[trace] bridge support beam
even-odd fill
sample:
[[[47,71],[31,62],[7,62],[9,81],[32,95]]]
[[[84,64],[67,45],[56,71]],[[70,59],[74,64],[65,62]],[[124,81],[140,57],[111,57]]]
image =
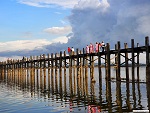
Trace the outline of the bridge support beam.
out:
[[[149,83],[150,83],[150,53],[149,49],[150,51],[149,46],[149,37],[147,37],[149,36],[145,37],[145,41],[146,53],[146,82]]]

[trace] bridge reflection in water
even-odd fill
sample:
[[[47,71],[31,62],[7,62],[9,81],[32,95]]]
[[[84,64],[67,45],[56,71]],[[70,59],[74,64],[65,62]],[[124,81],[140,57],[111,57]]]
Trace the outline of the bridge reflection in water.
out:
[[[42,96],[46,99],[53,98],[51,99],[57,102],[57,101],[68,102],[69,100],[70,111],[78,112],[80,111],[80,107],[85,108],[85,112],[92,113],[101,112],[99,111],[118,112],[130,112],[134,109],[149,109],[150,111],[150,87],[148,87],[149,83],[132,82],[120,81],[112,81],[114,80],[109,81],[105,80],[105,68],[102,68],[101,72],[103,76],[102,75],[102,79],[100,78],[98,72],[95,70],[99,70],[96,67],[91,69],[91,68],[82,67],[78,68],[74,67],[65,68],[61,69],[56,67],[52,69],[53,68],[36,68],[32,67],[34,68],[25,68],[9,69],[4,69],[0,70],[0,74],[1,83],[5,82],[9,85],[16,87],[18,87],[22,90],[27,89],[31,94],[31,98],[35,95]],[[96,77],[95,78],[95,81],[91,81],[92,76]],[[143,68],[139,69],[142,70]],[[144,70],[145,72],[145,67]]]

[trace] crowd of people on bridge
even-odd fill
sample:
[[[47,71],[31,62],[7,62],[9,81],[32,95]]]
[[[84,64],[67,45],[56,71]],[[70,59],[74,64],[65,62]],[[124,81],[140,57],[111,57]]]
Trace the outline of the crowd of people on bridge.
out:
[[[105,48],[105,44],[103,40],[101,43],[99,42],[100,43],[96,42],[95,47],[91,42],[90,44],[86,46],[85,51],[86,49],[86,53],[92,53],[96,52],[96,53],[101,51],[104,52]],[[74,52],[74,48],[72,47],[68,47],[68,54],[71,54],[69,53]]]
[[[71,54],[69,53],[74,52],[74,48],[72,47],[73,48],[68,47],[68,54]]]
[[[90,44],[86,46],[86,53],[91,53],[98,52],[102,51],[103,53],[105,49],[105,44],[103,40],[101,43],[96,42],[95,47],[91,42]]]

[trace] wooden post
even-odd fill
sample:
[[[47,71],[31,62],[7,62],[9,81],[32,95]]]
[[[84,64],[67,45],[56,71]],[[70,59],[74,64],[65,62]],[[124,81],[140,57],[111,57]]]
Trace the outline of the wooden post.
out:
[[[46,54],[43,54],[43,58],[44,66],[43,65],[44,69],[46,66],[45,55]]]
[[[57,59],[57,52],[55,55],[55,89],[57,92],[58,86],[58,77],[57,68],[58,64]]]
[[[146,82],[149,83],[150,81],[150,74],[149,76],[150,70],[150,55],[149,51],[150,53],[149,44],[149,37],[147,37],[149,36],[145,37],[145,41],[146,53]]]
[[[64,62],[64,72],[65,70],[67,65],[66,62],[67,64],[66,59],[66,51],[64,51],[64,58],[63,56]]]
[[[38,56],[35,57],[36,62],[34,64],[35,69],[39,68],[38,67],[38,63],[39,65],[38,60]]]
[[[59,64],[60,64],[59,67],[62,68],[62,51],[60,51],[60,53]]]
[[[77,61],[77,66],[79,66],[79,53],[78,49],[76,49]]]
[[[89,62],[90,66],[89,65],[90,69],[90,78],[92,82],[92,75],[93,74],[92,70],[93,72],[92,68],[92,64],[93,60],[92,61],[93,56],[92,58],[91,53],[89,56],[90,60],[90,64]]]
[[[19,72],[19,58],[17,62],[18,68],[17,67],[18,74],[17,72],[18,78],[18,86],[19,84],[20,75]]]
[[[32,70],[33,74],[33,80],[32,78],[33,82],[32,80],[33,84],[33,85],[35,89],[35,68],[34,66]]]
[[[111,94],[111,82],[107,81],[106,82],[106,99],[108,102],[107,101],[108,111],[111,112],[112,112],[112,96],[110,96]]]
[[[77,79],[79,76],[79,56],[78,49],[76,49],[77,61]]]
[[[48,68],[50,65],[50,54],[47,54],[48,58],[47,57],[48,61],[47,59],[48,63]]]
[[[126,104],[129,110],[132,110],[130,100],[130,95],[131,97],[130,90],[130,83],[128,81],[126,84]]]
[[[85,64],[85,49],[83,47],[83,61],[82,65],[84,68]]]
[[[85,65],[85,78],[88,78],[88,55],[86,55],[85,60],[86,58]]]
[[[44,79],[44,90],[46,90],[46,83],[47,85],[46,80],[46,71],[45,62],[45,58],[44,60],[44,67],[43,71]]]
[[[76,69],[75,58],[73,57],[73,73],[74,85],[73,84],[74,88],[74,94],[76,91],[76,71],[75,73]],[[73,51],[73,55],[75,54]]]
[[[54,88],[53,85],[54,87],[54,79],[53,81],[54,77],[54,70],[53,72],[54,66],[54,62],[53,53],[51,53],[51,87],[53,92]]]
[[[117,62],[118,57],[117,46],[117,44],[115,44],[115,51],[116,49],[115,58],[115,67],[116,75],[116,79],[117,81],[117,76],[118,64],[118,60]]]
[[[14,65],[15,61],[13,59],[12,64],[12,76],[14,82],[15,80],[15,63]]]
[[[118,106],[118,111],[121,113],[122,111],[122,100],[121,87],[121,82],[116,82],[116,102]]]
[[[69,66],[71,70],[72,67],[72,59],[73,51],[71,51],[69,61]]]
[[[59,62],[59,70],[60,78],[62,78],[62,51],[60,51],[60,55]]]
[[[60,51],[59,64],[59,90],[61,94],[62,92],[62,51]]]
[[[82,74],[83,82],[82,80],[83,84],[82,83],[83,87],[83,92],[86,92],[84,90],[86,86],[84,85],[85,77],[84,71],[85,67],[84,69],[85,65],[85,49],[83,47],[83,56],[82,69]]]
[[[31,69],[33,65],[33,59],[32,58],[34,57],[30,56],[30,64],[31,66],[30,65]]]
[[[137,80],[139,83],[139,51],[137,51]],[[139,43],[137,43],[137,47],[139,47]]]
[[[132,53],[132,82],[135,82],[135,71],[134,73],[135,69],[134,71],[135,66],[135,62],[134,51],[134,39],[131,39],[131,43]]]
[[[47,63],[48,67],[48,85],[50,82],[50,54],[47,54],[47,61],[48,65]]]
[[[42,66],[42,60],[41,62],[42,58],[42,55],[40,55],[40,67],[39,68],[43,67]]]
[[[149,111],[150,109],[150,82],[147,82],[146,86],[147,92],[147,100],[148,104],[147,104]]]
[[[66,51],[64,51],[64,93],[65,95],[67,91],[66,90],[66,86],[67,88],[66,83]]]
[[[98,49],[98,65],[99,77],[99,83],[102,82],[102,78],[101,65],[101,54],[99,46]]]
[[[94,56],[90,56],[92,57],[91,63],[92,61],[91,72],[91,80],[92,82],[96,82],[96,80],[94,78]]]
[[[120,75],[120,41],[118,41],[117,46],[117,71],[116,80],[119,81],[121,80]]]
[[[37,91],[39,88],[39,70],[40,69],[36,68],[36,77],[37,83],[36,81],[37,85]],[[37,59],[38,61],[38,57],[37,55]],[[38,62],[37,63],[38,65]]]
[[[128,61],[128,52],[125,52],[125,61],[126,73],[126,81],[129,81],[129,74]],[[127,43],[124,43],[124,48],[127,49],[128,49],[128,47]]]
[[[69,60],[69,83],[70,91],[70,95],[72,92],[72,56],[73,52],[72,50],[69,56],[70,57]]]
[[[80,81],[82,80],[82,57],[81,56],[79,61],[80,61]],[[80,50],[80,56],[82,54],[82,51]],[[81,83],[81,82],[80,82]]]
[[[110,77],[111,76],[110,73],[111,75],[110,68],[110,46],[108,42],[106,45],[106,49],[107,53],[106,58],[107,62],[106,60],[106,71],[107,69],[106,74],[106,80],[110,81],[111,80]]]

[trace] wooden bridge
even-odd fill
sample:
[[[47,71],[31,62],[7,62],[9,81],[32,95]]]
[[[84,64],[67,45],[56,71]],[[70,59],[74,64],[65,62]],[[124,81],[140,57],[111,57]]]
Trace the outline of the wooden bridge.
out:
[[[22,68],[49,68],[53,70],[54,69],[59,68],[61,73],[63,67],[64,68],[68,68],[66,67],[72,68],[76,67],[77,69],[77,75],[80,73],[83,67],[89,67],[90,69],[90,73],[94,73],[94,71],[93,67],[94,69],[95,64],[97,64],[99,72],[99,77],[101,80],[101,69],[104,65],[106,69],[106,80],[109,81],[111,80],[111,67],[112,65],[116,67],[116,80],[119,81],[121,80],[120,72],[120,68],[121,66],[125,66],[126,70],[126,81],[129,81],[129,61],[131,62],[130,64],[132,67],[132,80],[134,83],[135,79],[135,67],[137,67],[137,80],[139,80],[139,65],[140,67],[139,60],[139,54],[145,52],[146,54],[146,82],[150,82],[150,54],[149,37],[145,37],[145,45],[143,46],[135,46],[134,39],[131,39],[131,46],[129,49],[127,43],[124,43],[124,48],[121,48],[119,40],[117,43],[114,50],[110,50],[110,45],[108,42],[106,45],[105,51],[103,52],[100,51],[96,53],[86,53],[84,47],[82,51],[76,48],[76,52],[73,52],[69,55],[66,54],[66,51],[58,53],[53,54],[53,53],[45,55],[35,56],[30,56],[30,58],[24,58],[20,60],[11,59],[6,61],[0,62],[0,73],[4,73],[8,71],[8,69],[15,70],[13,69]],[[91,78],[91,81],[95,81],[94,78],[94,74]],[[124,62],[120,61],[122,56],[124,58]],[[111,63],[111,60],[114,60],[114,64]],[[129,54],[131,54],[131,58],[128,58]],[[136,62],[135,60],[136,57]]]

